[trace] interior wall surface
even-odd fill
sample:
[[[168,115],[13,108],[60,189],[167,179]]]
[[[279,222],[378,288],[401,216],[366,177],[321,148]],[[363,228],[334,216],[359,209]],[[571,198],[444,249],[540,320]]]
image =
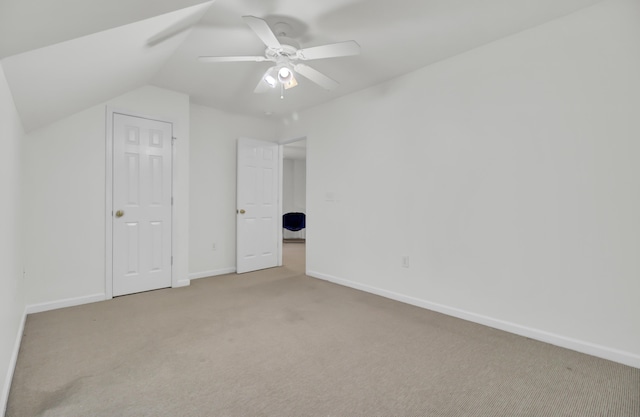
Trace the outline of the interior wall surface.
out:
[[[283,183],[282,198],[283,214],[286,213],[295,211],[294,198],[294,160],[286,158],[283,161]]]
[[[190,247],[189,270],[191,278],[199,278],[233,272],[236,267],[236,160],[237,138],[242,137],[271,141],[278,138],[280,123],[274,120],[254,118],[228,113],[208,107],[191,103],[191,128],[190,193],[191,197],[190,212],[191,223],[189,243]]]
[[[306,212],[306,161],[302,159],[294,159],[293,166],[293,205],[294,203],[293,210],[300,212]]]
[[[306,212],[306,160],[285,158],[283,162],[283,213],[292,212]]]
[[[105,295],[105,207],[106,161],[105,122],[107,106],[134,114],[154,117],[174,122],[175,149],[174,172],[174,270],[180,283],[188,284],[189,180],[189,97],[183,94],[150,86],[145,86],[42,128],[28,133],[25,143],[25,229],[27,302],[32,312],[103,299]]]
[[[25,309],[24,281],[22,275],[23,262],[22,233],[22,217],[21,213],[22,203],[22,151],[24,131],[5,77],[3,69],[0,62],[0,141],[2,148],[0,155],[0,192],[2,196],[0,207],[0,263],[0,322],[0,416],[4,413],[19,344]]]
[[[308,213],[310,217],[307,270],[316,276],[364,289],[640,367],[640,279],[640,165],[637,158],[640,153],[640,24],[640,3],[632,0],[607,0],[570,15],[492,43],[390,81],[300,113],[299,121],[290,121],[286,136],[308,136]],[[408,257],[408,268],[402,266],[404,257]]]

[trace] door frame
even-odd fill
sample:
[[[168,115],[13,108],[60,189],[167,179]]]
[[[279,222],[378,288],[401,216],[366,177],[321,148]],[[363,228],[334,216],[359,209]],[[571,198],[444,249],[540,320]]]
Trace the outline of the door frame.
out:
[[[296,142],[308,139],[306,135],[302,136],[281,140],[277,142],[279,145],[279,184],[278,207],[279,213],[283,213],[283,196],[284,180],[283,176],[284,158],[284,146]],[[282,214],[279,217],[278,240],[278,266],[283,266],[283,237]],[[305,207],[308,202],[308,188],[305,183]],[[305,158],[306,173],[308,176],[308,171],[307,158]],[[308,231],[305,231],[305,240],[308,235]],[[305,254],[307,250],[307,246],[305,244]],[[307,153],[308,151],[308,142],[307,140]]]
[[[113,119],[115,114],[117,114],[162,122],[171,124],[172,130],[171,165],[171,196],[172,200],[171,211],[171,254],[172,258],[171,267],[171,287],[175,287],[180,286],[176,280],[175,262],[173,260],[175,245],[176,228],[174,216],[174,212],[175,202],[173,201],[175,176],[176,147],[173,143],[176,139],[175,135],[176,125],[172,118],[158,117],[139,113],[111,106],[106,106],[105,113],[105,187],[105,293],[105,300],[113,299],[113,186]]]

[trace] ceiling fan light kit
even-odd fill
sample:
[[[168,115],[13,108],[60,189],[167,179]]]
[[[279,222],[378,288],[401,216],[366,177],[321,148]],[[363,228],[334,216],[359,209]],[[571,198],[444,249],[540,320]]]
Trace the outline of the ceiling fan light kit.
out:
[[[277,84],[277,79],[272,76],[273,75],[267,74],[266,74],[263,79],[267,84],[270,88],[275,88]]]
[[[301,61],[356,55],[360,53],[360,46],[353,40],[302,49],[296,41],[287,36],[287,31],[290,26],[282,22],[274,24],[275,33],[269,26],[265,20],[252,16],[243,16],[243,20],[256,34],[267,47],[264,56],[200,56],[199,61],[212,63],[219,62],[260,62],[269,61],[277,64],[267,70],[255,89],[254,93],[263,93],[276,88],[279,82],[281,89],[281,98],[284,98],[284,90],[299,85],[293,73],[298,74],[327,90],[333,90],[340,84],[336,81],[307,65],[296,62]]]
[[[285,66],[282,66],[278,71],[278,79],[282,84],[286,84],[290,82],[291,81],[293,77],[293,73],[290,69]]]

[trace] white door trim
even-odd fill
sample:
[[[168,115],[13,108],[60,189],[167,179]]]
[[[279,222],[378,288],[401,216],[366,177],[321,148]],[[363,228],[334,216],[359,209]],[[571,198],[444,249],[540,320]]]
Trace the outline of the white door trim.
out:
[[[115,114],[119,114],[146,119],[168,123],[172,125],[172,136],[175,136],[176,126],[174,121],[168,118],[146,115],[110,106],[106,106],[105,113],[105,167],[105,249],[105,295],[104,299],[113,299],[113,293],[113,184],[113,119]],[[175,254],[175,245],[176,227],[174,219],[174,210],[175,204],[171,205],[171,220],[172,224],[171,243],[171,247],[172,259]],[[173,199],[176,153],[176,146],[172,146],[171,194]],[[175,262],[171,263],[172,287],[182,286],[182,284],[178,283],[175,268]]]
[[[279,186],[278,195],[278,216],[277,249],[277,263],[278,267],[283,266],[283,219],[282,215],[283,211],[283,196],[284,178],[283,174],[284,164],[284,146],[281,142],[278,147],[279,156],[278,167],[279,172],[278,175],[278,182]]]
[[[277,142],[277,143],[281,145],[285,145],[300,141],[308,139],[307,138],[306,134],[305,136],[296,137],[285,139],[283,139]]]

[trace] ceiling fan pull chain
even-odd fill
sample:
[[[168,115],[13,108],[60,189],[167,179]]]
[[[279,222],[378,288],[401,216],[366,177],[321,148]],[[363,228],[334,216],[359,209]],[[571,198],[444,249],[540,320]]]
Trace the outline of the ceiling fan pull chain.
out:
[[[281,97],[279,98],[284,99],[284,89],[285,91],[284,84],[282,83],[280,83],[281,91]]]

